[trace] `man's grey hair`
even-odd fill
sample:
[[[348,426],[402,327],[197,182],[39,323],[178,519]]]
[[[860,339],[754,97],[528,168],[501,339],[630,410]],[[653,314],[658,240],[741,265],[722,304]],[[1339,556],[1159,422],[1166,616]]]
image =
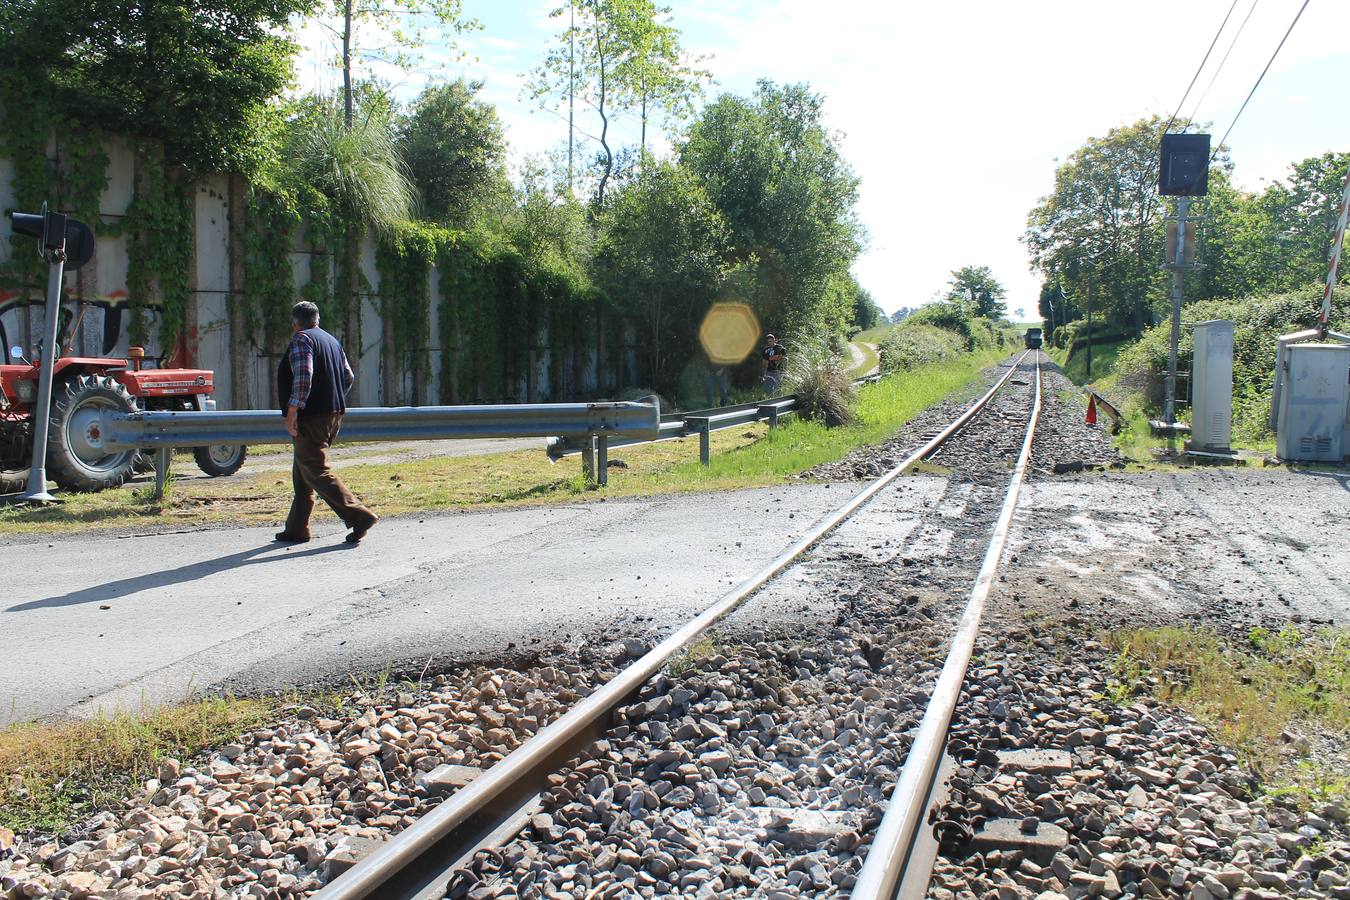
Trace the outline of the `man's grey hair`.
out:
[[[302,328],[306,329],[316,327],[319,322],[319,309],[312,301],[300,301],[293,306],[292,311],[293,321]]]

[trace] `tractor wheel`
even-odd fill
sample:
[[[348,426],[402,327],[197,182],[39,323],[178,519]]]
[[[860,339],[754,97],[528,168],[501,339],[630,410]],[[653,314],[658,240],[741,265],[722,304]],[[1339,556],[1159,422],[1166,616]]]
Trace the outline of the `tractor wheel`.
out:
[[[0,494],[9,494],[23,492],[26,488],[29,468],[25,467],[21,469],[5,470],[0,470]]]
[[[132,473],[135,450],[109,453],[103,450],[100,422],[102,413],[110,411],[131,413],[136,409],[132,399],[123,387],[110,378],[102,376],[78,376],[59,385],[54,393],[48,445],[47,464],[51,478],[66,490],[88,492],[121,486]]]
[[[193,452],[196,463],[202,472],[212,477],[232,475],[242,467],[247,455],[247,447],[243,445],[213,445],[194,448]]]

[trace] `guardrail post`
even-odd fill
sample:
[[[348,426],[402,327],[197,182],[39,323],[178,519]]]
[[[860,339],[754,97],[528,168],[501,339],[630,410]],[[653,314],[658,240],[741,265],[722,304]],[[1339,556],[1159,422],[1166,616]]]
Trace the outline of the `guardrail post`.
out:
[[[778,411],[776,406],[769,408],[768,421],[768,428],[776,428],[778,424]]]
[[[595,452],[595,438],[594,433],[586,436],[581,454],[583,475],[588,484],[595,483],[597,478]]]
[[[168,478],[172,455],[172,448],[161,448],[156,451],[155,480],[153,499],[159,501],[163,500],[166,483]]]
[[[608,435],[602,433],[596,437],[596,484],[603,487],[607,485],[608,453]]]
[[[711,429],[709,424],[705,423],[699,433],[700,437],[700,461],[702,465],[707,466],[710,464],[710,433]]]

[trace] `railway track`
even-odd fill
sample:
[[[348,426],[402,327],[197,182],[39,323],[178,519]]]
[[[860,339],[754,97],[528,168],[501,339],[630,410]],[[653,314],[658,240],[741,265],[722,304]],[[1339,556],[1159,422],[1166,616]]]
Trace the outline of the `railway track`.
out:
[[[981,416],[1012,385],[1026,387],[1027,398],[1009,403],[1027,406],[1025,431],[980,568],[908,752],[901,747],[905,724],[918,714],[917,704],[887,698],[877,686],[863,687],[852,719],[872,721],[869,697],[888,733],[867,765],[853,765],[859,776],[833,803],[889,800],[880,823],[827,816],[813,824],[849,857],[866,856],[862,867],[787,873],[798,894],[851,889],[855,898],[892,897],[903,882],[909,892],[926,885],[934,848],[924,846],[923,818],[937,779],[944,741],[1029,459],[1040,400],[1040,352],[1028,351],[978,400],[886,474],[867,485],[784,552],[401,833],[376,848],[314,895],[320,900],[493,896],[494,884],[509,879],[509,862],[521,855],[500,850],[527,830],[542,843],[582,843],[577,827],[567,832],[542,810],[544,798],[608,811],[620,805],[639,818],[664,797],[696,797],[705,810],[724,806],[717,790],[699,784],[701,776],[737,771],[727,753],[709,750],[695,759],[677,750],[662,750],[638,773],[643,756],[633,739],[700,737],[698,724],[672,735],[643,721],[648,714],[664,715],[673,707],[702,708],[698,690],[733,663],[713,653],[706,680],[694,678],[694,692],[661,674],[673,664],[690,666],[690,646],[789,569],[896,480],[924,460],[935,459],[954,436],[980,427],[991,434],[1006,432],[1012,414],[1000,409],[993,417]],[[622,847],[603,862],[633,874],[639,894],[659,895],[655,873],[681,862],[662,851],[647,855]],[[919,683],[934,675],[935,666],[902,667],[864,638],[858,643],[858,660],[885,677],[903,668],[905,682]],[[763,806],[726,806],[737,821],[768,813],[775,821],[756,825],[792,832],[791,812],[771,791]],[[734,886],[720,877],[681,881],[679,892],[712,896],[745,894],[746,885]],[[996,494],[985,475],[965,490],[960,507],[986,516]],[[581,852],[585,896],[630,896],[614,878],[592,885],[590,859]],[[754,680],[754,695],[791,696],[791,680],[768,674]],[[747,724],[794,748],[793,728],[758,719]],[[665,789],[658,795],[642,788],[644,773]],[[735,704],[715,688],[705,698],[729,707]],[[830,724],[828,746],[838,747],[845,736]],[[903,754],[904,763],[893,791],[887,782]],[[679,775],[669,779],[661,768],[678,764]],[[547,865],[567,864],[567,858],[554,853]],[[973,543],[957,555],[974,559]],[[734,792],[725,778],[718,784],[723,793]],[[737,689],[728,682],[722,687],[735,698]],[[850,699],[831,694],[830,703]]]

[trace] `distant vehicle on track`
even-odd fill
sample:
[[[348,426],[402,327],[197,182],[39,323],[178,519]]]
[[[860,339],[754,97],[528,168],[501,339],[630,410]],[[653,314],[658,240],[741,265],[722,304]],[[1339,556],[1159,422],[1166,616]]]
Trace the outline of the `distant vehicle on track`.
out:
[[[1026,330],[1024,338],[1026,348],[1031,349],[1041,348],[1043,341],[1041,328],[1030,328]]]

